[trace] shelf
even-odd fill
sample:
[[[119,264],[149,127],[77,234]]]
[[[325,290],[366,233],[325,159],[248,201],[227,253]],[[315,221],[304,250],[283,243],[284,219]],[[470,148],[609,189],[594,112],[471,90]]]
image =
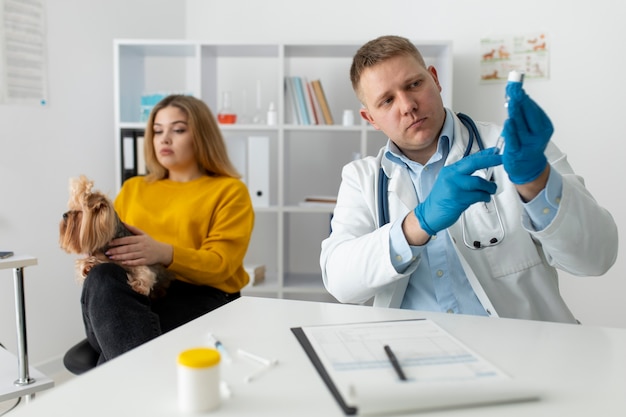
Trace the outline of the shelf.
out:
[[[223,58],[237,58],[246,57],[259,58],[263,57],[278,58],[280,53],[280,49],[278,45],[274,44],[238,44],[233,43],[229,44],[203,44],[201,48],[203,56],[211,56]]]
[[[240,124],[234,123],[236,124],[219,124],[220,129],[225,132],[247,131],[262,132],[278,132],[278,126],[271,126],[263,124]]]
[[[335,204],[327,204],[321,203],[318,205],[313,205],[299,206],[301,205],[293,206],[285,206],[282,210],[286,213],[325,213],[332,214],[334,210]]]
[[[247,286],[242,289],[242,292],[247,293],[275,293],[279,291],[280,287],[277,277],[275,274],[266,273],[264,281],[255,285]]]
[[[322,240],[328,236],[334,205],[299,205],[309,195],[337,195],[343,167],[356,158],[376,155],[388,140],[386,136],[361,119],[359,112],[361,105],[356,98],[349,80],[349,70],[353,56],[363,42],[324,42],[311,44],[293,43],[253,43],[206,42],[187,40],[140,40],[124,39],[114,41],[114,97],[115,137],[117,184],[121,185],[121,146],[120,134],[123,129],[145,130],[145,122],[140,122],[140,101],[143,94],[159,92],[174,92],[191,94],[203,100],[217,116],[223,91],[231,92],[232,105],[240,123],[219,126],[227,144],[233,162],[249,185],[250,160],[259,165],[259,153],[265,155],[264,148],[249,138],[256,136],[269,138],[268,171],[253,176],[257,193],[251,190],[255,213],[255,227],[245,260],[246,264],[264,264],[269,272],[262,284],[245,288],[243,293],[270,297],[312,299],[319,301],[335,301],[323,288],[319,266],[319,253]],[[291,123],[291,111],[286,109],[285,77],[293,76],[321,81],[334,121],[333,125],[299,125]],[[416,42],[427,64],[436,66],[441,84],[447,86],[442,93],[444,105],[451,108],[452,90],[452,44],[447,41]],[[252,115],[261,113],[265,117],[271,101],[278,111],[278,125],[250,124]],[[343,110],[354,111],[355,124],[351,126],[341,125]],[[268,193],[257,194],[267,175],[269,179]],[[252,155],[252,147],[262,150]]]
[[[283,291],[293,291],[315,293],[325,293],[327,292],[323,285],[322,278],[320,273],[290,273],[285,275],[283,286]]]
[[[283,126],[286,131],[302,131],[325,132],[340,132],[344,131],[351,132],[360,132],[367,127],[366,126],[358,125],[348,126],[344,126],[339,124],[329,125],[298,125],[291,124]]]

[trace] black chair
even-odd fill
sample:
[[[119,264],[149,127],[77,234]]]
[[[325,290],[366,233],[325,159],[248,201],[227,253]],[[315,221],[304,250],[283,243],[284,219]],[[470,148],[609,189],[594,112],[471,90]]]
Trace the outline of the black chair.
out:
[[[82,374],[96,367],[99,357],[99,355],[92,347],[86,338],[69,349],[63,357],[63,363],[67,370],[76,375]]]

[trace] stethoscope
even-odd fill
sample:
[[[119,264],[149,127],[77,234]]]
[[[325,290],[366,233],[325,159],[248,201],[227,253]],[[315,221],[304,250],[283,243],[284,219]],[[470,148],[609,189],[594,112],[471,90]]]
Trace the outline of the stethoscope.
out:
[[[494,212],[496,216],[499,230],[490,238],[485,242],[477,239],[472,240],[468,231],[465,218],[467,212],[463,212],[461,216],[461,223],[463,242],[466,247],[473,250],[477,250],[498,245],[505,239],[505,230],[503,222],[496,199],[492,196],[491,200]],[[387,193],[389,180],[381,166],[379,170],[378,193],[379,197],[378,201],[379,223],[379,227],[387,224],[390,220]],[[462,113],[458,113],[457,115],[463,124],[468,130],[469,134],[468,144],[464,153],[463,157],[469,156],[475,140],[480,150],[484,150],[484,145],[481,136],[473,120],[468,116]],[[486,211],[490,212],[489,204],[485,203],[476,203],[483,205]]]

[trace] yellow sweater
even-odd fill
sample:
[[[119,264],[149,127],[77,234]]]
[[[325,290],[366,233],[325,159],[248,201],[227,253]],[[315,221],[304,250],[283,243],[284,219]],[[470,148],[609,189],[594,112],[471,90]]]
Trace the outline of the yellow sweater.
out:
[[[156,240],[173,245],[173,260],[168,269],[175,273],[180,280],[198,285],[208,285],[230,293],[237,292],[249,282],[249,278],[243,267],[243,262],[249,243],[254,223],[254,214],[248,191],[244,183],[234,178],[205,176],[183,184],[166,179],[150,183],[146,182],[143,177],[135,177],[125,181],[114,203],[117,212],[122,221],[140,229]]]

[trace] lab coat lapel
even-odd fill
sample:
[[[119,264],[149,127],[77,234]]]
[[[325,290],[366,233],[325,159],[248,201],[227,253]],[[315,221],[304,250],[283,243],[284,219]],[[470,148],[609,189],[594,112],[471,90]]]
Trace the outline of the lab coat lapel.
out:
[[[403,218],[409,211],[414,209],[418,202],[416,193],[410,177],[407,171],[395,163],[391,170],[391,176],[389,182],[388,195],[389,207],[389,211],[392,219],[397,218]]]

